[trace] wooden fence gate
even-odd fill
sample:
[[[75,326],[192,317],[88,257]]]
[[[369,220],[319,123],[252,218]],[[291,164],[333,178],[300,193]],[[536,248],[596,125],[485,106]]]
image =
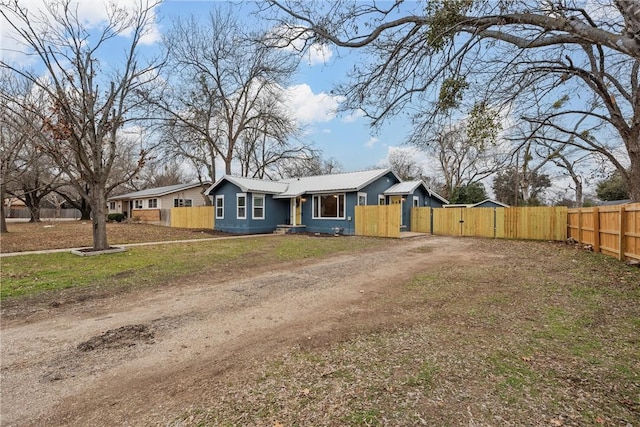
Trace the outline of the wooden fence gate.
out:
[[[354,214],[355,224],[355,234],[361,236],[384,237],[393,237],[398,238],[400,235],[401,204],[394,205],[372,206],[356,206]]]
[[[429,216],[427,213],[430,208],[413,208],[411,231],[429,232],[438,235],[485,237],[542,240],[565,240],[567,235],[567,207],[513,207],[511,208],[440,208],[432,209]],[[428,218],[430,222],[429,226],[425,223]],[[413,217],[417,218],[415,223]]]

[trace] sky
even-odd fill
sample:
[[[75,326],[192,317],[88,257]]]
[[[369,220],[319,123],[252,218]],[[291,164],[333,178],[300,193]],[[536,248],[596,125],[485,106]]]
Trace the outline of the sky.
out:
[[[344,80],[347,71],[357,59],[357,55],[341,53],[330,47],[325,46],[311,51],[301,62],[299,70],[287,88],[290,99],[290,103],[298,121],[304,126],[305,131],[304,140],[323,152],[324,159],[334,158],[341,166],[344,171],[353,171],[366,169],[376,166],[386,166],[386,159],[389,151],[400,149],[411,150],[402,144],[407,135],[408,125],[400,118],[391,120],[374,134],[365,118],[357,111],[340,114],[335,113],[341,98],[331,94],[331,90],[336,83]],[[191,1],[177,0],[166,0],[155,9],[156,23],[144,41],[146,54],[160,48],[162,34],[169,29],[174,18],[187,16],[206,17],[215,2],[210,0]],[[104,0],[84,0],[79,3],[79,14],[90,27],[97,27],[105,17]],[[29,61],[16,50],[9,35],[6,23],[0,23],[2,55],[18,61]],[[235,2],[242,10],[249,27],[253,19],[250,13],[252,6],[247,2]],[[21,4],[30,9],[41,8],[42,0],[21,0]],[[115,0],[120,4],[126,7],[130,2],[126,0]],[[420,161],[426,161],[423,155]]]
[[[358,110],[339,114],[335,112],[340,102],[340,97],[332,94],[332,88],[347,78],[347,71],[352,68],[355,62],[361,60],[359,51],[338,51],[334,47],[325,46],[312,50],[302,60],[298,71],[286,89],[289,95],[291,110],[305,130],[304,141],[321,151],[324,159],[336,159],[344,171],[354,171],[378,167],[386,167],[388,154],[395,150],[408,150],[422,166],[425,175],[438,178],[439,174],[435,159],[405,144],[411,125],[406,117],[400,116],[389,119],[374,133],[365,117]],[[143,53],[152,54],[160,49],[162,35],[171,28],[174,18],[194,16],[206,18],[216,0],[165,0],[155,8],[155,23],[143,40]],[[81,0],[78,4],[78,13],[89,28],[97,28],[106,19],[105,2],[114,2],[125,8],[131,8],[136,2],[129,0]],[[0,19],[0,57],[29,65],[30,58],[24,55],[10,36],[8,25]],[[247,27],[251,28],[256,19],[251,13],[256,7],[249,2],[238,0],[233,2],[246,21]],[[19,0],[20,4],[32,10],[40,9],[45,0]],[[491,183],[485,182],[485,189],[491,194]],[[114,49],[113,61],[117,61],[119,51]],[[219,166],[218,171],[225,170]]]

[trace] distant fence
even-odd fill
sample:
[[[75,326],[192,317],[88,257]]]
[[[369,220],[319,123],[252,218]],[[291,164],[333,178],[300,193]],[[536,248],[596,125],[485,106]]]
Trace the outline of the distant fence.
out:
[[[396,238],[400,236],[401,205],[386,205],[384,206],[356,206],[354,214],[355,224],[355,234],[360,236],[383,237],[394,237]]]
[[[78,219],[82,216],[78,209],[66,208],[59,209],[51,208],[40,208],[40,218],[43,219],[59,218],[70,219]],[[19,218],[23,219],[27,218],[31,218],[30,211],[25,208],[11,208],[5,210],[5,218]]]
[[[214,228],[214,206],[202,206],[200,207],[182,207],[170,209],[170,226],[177,228],[210,229]]]
[[[512,207],[505,208],[412,208],[411,217],[411,230],[439,235],[486,237],[518,239],[547,240],[565,240],[567,236],[567,207]]]
[[[568,210],[568,236],[583,244],[591,245],[593,250],[623,260],[629,259],[640,260],[640,203],[633,204],[584,208],[574,208]]]

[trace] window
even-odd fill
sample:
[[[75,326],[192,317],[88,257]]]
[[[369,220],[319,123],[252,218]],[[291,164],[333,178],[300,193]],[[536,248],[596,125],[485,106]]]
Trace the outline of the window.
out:
[[[215,218],[218,219],[223,219],[224,217],[224,195],[217,195],[215,198]]]
[[[134,200],[134,209],[143,209],[143,201],[141,200]]]
[[[192,207],[192,199],[174,199],[174,207]]]
[[[239,193],[235,196],[237,196],[237,219],[246,219],[246,194],[244,193]]]
[[[378,205],[385,205],[385,196],[383,195],[378,195]]]
[[[148,208],[152,209],[153,208],[157,208],[158,206],[158,199],[154,199],[149,199],[148,202]]]
[[[344,219],[345,211],[345,194],[333,194],[331,195],[313,195],[313,218],[324,219],[322,218],[335,219]]]
[[[413,206],[414,208],[419,207],[419,197],[417,196],[413,196]]]
[[[253,194],[253,208],[252,219],[265,219],[265,196],[262,194]]]
[[[357,205],[361,206],[366,205],[367,205],[367,193],[362,192],[358,192],[357,195]]]
[[[109,209],[111,210],[115,210],[116,208],[116,202],[113,201],[109,203]]]

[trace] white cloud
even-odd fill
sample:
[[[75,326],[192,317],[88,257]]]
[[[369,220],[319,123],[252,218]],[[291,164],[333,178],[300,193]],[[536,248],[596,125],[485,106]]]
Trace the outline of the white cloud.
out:
[[[309,85],[305,84],[299,84],[287,88],[288,100],[287,104],[295,118],[302,124],[307,124],[323,122],[327,122],[335,118],[337,108],[339,104],[344,98],[328,94],[324,92],[314,94]]]
[[[71,1],[71,10],[76,10],[78,19],[88,31],[100,29],[109,19],[109,5],[115,6],[129,14],[135,13],[138,3],[127,0],[96,0],[92,1]],[[3,59],[14,62],[20,62],[28,64],[33,62],[27,55],[28,49],[22,44],[11,26],[2,16],[0,22],[0,54]],[[51,23],[50,16],[46,6],[47,2],[43,0],[19,0],[19,6],[27,9],[30,18],[36,32],[43,34]],[[150,12],[150,22],[141,40],[141,44],[146,45],[153,44],[161,40],[161,33],[156,19],[155,6]],[[128,27],[121,32],[122,37],[131,37],[133,29]]]
[[[380,140],[376,137],[372,137],[364,143],[364,146],[368,148],[373,148],[379,141]]]
[[[356,110],[352,113],[343,117],[341,122],[348,123],[352,123],[358,120],[359,118],[364,117],[365,114],[363,110],[359,109],[357,110]]]

